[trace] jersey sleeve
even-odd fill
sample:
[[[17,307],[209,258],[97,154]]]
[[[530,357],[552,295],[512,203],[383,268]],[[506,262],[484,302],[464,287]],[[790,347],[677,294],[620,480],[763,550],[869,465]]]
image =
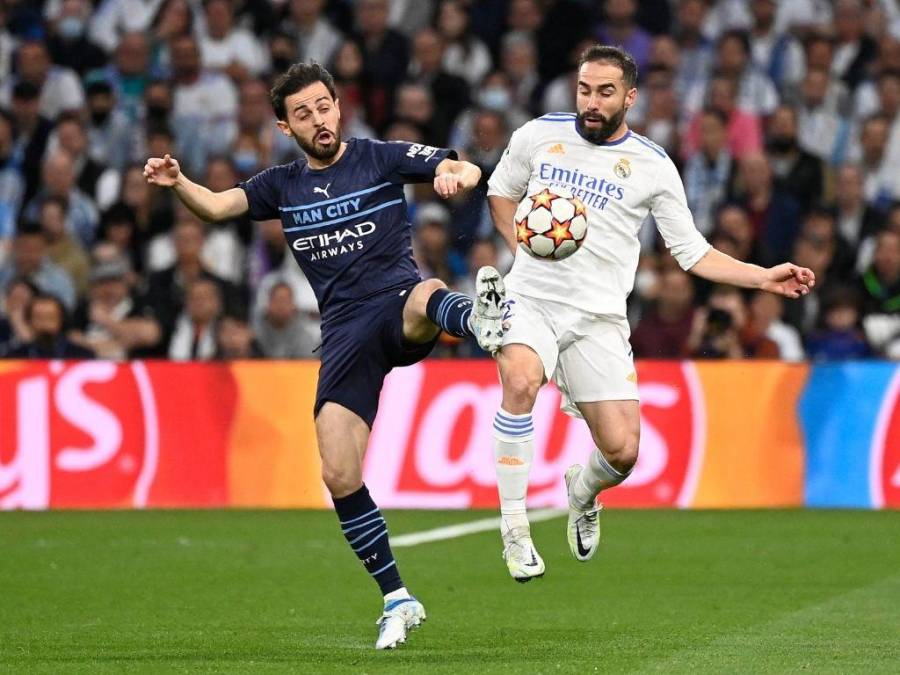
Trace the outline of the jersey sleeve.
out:
[[[248,214],[251,219],[259,221],[279,218],[280,214],[278,208],[281,191],[284,180],[284,167],[276,166],[267,169],[253,176],[245,181],[240,182],[236,185],[245,191],[249,206]]]
[[[696,227],[687,204],[683,183],[671,159],[666,156],[658,175],[654,192],[651,198],[650,210],[667,248],[682,268],[687,271],[696,264],[709,249],[710,245]]]
[[[513,133],[509,143],[488,182],[488,196],[500,196],[518,202],[525,194],[531,175],[531,145],[530,140],[531,134],[530,125],[526,124]]]
[[[457,160],[457,154],[453,150],[415,143],[401,142],[377,142],[376,150],[382,163],[382,173],[388,182],[401,184],[427,182],[434,178],[436,167],[446,158]]]

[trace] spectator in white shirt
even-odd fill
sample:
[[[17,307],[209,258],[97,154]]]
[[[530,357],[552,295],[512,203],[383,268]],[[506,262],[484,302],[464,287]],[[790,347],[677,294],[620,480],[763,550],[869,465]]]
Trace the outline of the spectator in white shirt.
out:
[[[196,175],[203,172],[207,158],[212,155],[225,153],[230,146],[236,134],[237,93],[230,79],[220,74],[202,70],[197,42],[191,35],[184,35],[173,40],[171,47],[173,73],[175,85],[173,91],[174,100],[171,120],[181,163],[191,173]]]
[[[284,31],[296,36],[297,44],[297,59],[303,61],[315,61],[322,64],[329,64],[343,41],[343,36],[322,14],[325,3],[324,0],[289,0],[288,5],[289,16],[282,27]]]
[[[16,76],[5,78],[0,95],[0,106],[7,107],[11,101],[13,87],[20,81],[30,82],[40,90],[39,110],[41,115],[53,121],[61,111],[79,109],[84,105],[84,94],[80,81],[75,73],[70,69],[53,65],[45,44],[38,40],[28,40],[21,43],[16,53]]]
[[[121,36],[125,33],[132,32],[143,32],[147,30],[158,12],[164,0],[102,0],[91,20],[89,34],[90,40],[101,46],[108,52],[112,52],[117,46]]]
[[[776,22],[777,0],[755,0],[751,5],[753,24],[750,34],[752,56],[755,63],[770,77],[777,88],[783,92],[798,84],[803,77],[805,65],[802,48],[791,34],[778,28]]]
[[[260,40],[247,29],[235,26],[235,18],[231,2],[227,0],[208,0],[205,4],[206,32],[199,40],[203,67],[208,70],[223,72],[238,82],[263,73],[268,67],[267,57]]]

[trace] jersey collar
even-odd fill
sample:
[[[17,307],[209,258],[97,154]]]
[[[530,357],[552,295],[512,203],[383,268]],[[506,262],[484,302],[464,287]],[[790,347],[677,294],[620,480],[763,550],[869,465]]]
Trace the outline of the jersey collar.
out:
[[[576,116],[575,121],[575,127],[578,134],[583,140],[594,145],[603,147],[619,145],[624,142],[630,137],[632,132],[631,133],[630,127],[623,136],[616,141],[608,142],[595,142],[588,139],[583,135],[581,125],[579,120]]]

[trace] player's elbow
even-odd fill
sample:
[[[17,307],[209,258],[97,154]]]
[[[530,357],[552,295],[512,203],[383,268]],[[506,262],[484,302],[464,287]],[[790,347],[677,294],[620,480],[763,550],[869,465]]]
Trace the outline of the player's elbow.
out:
[[[249,207],[243,191],[239,187],[222,192],[212,193],[213,197],[209,201],[207,205],[207,212],[205,220],[212,222],[217,222],[236,217],[246,212]]]

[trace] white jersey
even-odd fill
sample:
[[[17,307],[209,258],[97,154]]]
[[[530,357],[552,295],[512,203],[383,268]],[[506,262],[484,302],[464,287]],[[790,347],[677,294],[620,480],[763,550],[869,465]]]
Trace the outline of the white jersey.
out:
[[[586,140],[576,131],[574,113],[551,113],[527,123],[513,133],[509,145],[489,182],[488,194],[507,198],[516,202],[545,188],[564,188],[583,201],[588,211],[588,231],[582,248],[562,261],[539,260],[523,253],[518,255],[506,280],[507,288],[522,295],[569,304],[590,313],[626,317],[626,297],[632,290],[640,252],[638,233],[648,213],[652,213],[665,244],[682,268],[688,270],[711,248],[695,226],[687,205],[683,184],[675,166],[660,147],[630,130],[623,138],[610,143],[594,144]]]

